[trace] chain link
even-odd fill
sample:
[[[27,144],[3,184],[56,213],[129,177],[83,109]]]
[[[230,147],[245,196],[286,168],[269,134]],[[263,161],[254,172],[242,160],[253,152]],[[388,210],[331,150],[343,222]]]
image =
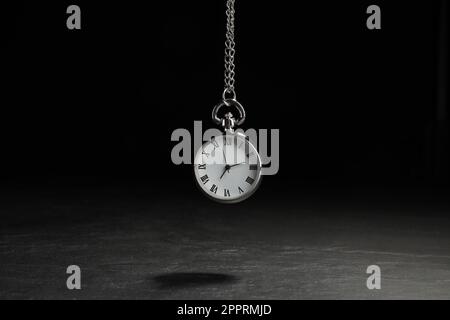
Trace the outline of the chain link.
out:
[[[223,94],[224,101],[227,98],[236,99],[235,86],[235,66],[234,62],[235,52],[234,25],[235,15],[235,11],[234,7],[235,3],[235,0],[227,0],[226,5],[227,26],[225,46],[225,65],[224,80],[225,86]]]

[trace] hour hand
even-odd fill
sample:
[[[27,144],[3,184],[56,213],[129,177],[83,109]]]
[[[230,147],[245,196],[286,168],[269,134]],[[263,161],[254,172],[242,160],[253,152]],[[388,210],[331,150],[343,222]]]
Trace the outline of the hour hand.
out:
[[[227,171],[229,170],[230,166],[226,165],[226,166],[222,174],[219,179],[223,179],[222,178]]]

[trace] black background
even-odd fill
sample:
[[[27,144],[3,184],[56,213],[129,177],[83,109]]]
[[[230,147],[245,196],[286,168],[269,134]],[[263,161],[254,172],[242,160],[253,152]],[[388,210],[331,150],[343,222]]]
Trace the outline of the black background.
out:
[[[213,106],[220,101],[223,87],[225,24],[225,1],[20,1],[2,4],[1,19],[3,30],[0,108],[0,299],[122,299],[126,298],[153,299],[448,299],[450,224],[448,193],[449,171],[447,49],[448,26],[442,6],[447,1],[236,1],[236,87],[239,101],[244,105],[248,117],[242,128],[280,129],[280,169],[278,175],[265,177],[258,191],[245,202],[229,206],[210,201],[196,189],[191,165],[177,166],[171,163],[172,131],[180,127],[193,131],[194,120],[203,120],[204,128],[213,127],[210,117]],[[382,30],[366,29],[366,8],[375,3],[382,9]],[[66,290],[67,266],[75,264],[82,268],[82,290]],[[382,290],[368,290],[366,267],[375,264],[383,269]],[[82,30],[68,30],[66,9],[71,4],[80,5]]]
[[[95,2],[78,1],[82,11],[82,30],[67,30],[66,25],[68,1],[53,2],[19,2],[4,12],[12,21],[6,42],[7,59],[3,78],[1,142],[2,152],[0,174],[3,182],[30,181],[39,184],[51,181],[143,181],[148,184],[160,180],[173,184],[177,191],[192,187],[191,167],[173,165],[170,158],[172,130],[185,127],[193,133],[193,120],[203,120],[205,127],[213,127],[210,118],[211,109],[220,99],[223,88],[223,54],[225,23],[223,1]],[[440,1],[376,1],[382,9],[382,30],[367,30],[366,25],[368,1],[303,1],[261,2],[239,1],[236,5],[237,69],[237,93],[248,114],[244,128],[280,128],[280,172],[264,182],[281,191],[284,183],[295,189],[296,185],[409,186],[425,186],[446,182],[448,142],[442,138],[448,130],[445,122],[439,129],[437,118],[439,31]]]

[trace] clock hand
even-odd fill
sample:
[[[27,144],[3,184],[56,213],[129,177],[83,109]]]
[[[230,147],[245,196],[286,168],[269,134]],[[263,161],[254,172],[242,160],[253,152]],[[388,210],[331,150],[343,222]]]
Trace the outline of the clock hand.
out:
[[[223,155],[225,163],[226,166],[227,164],[226,156],[225,152],[225,148],[223,148],[222,151],[223,151]]]
[[[222,174],[219,179],[223,179],[222,178],[227,171],[229,170],[230,166],[228,165],[226,165],[224,170]]]
[[[246,162],[241,162],[243,163],[240,163],[232,165],[226,165],[224,171],[220,177],[221,180],[222,178],[228,170],[228,173],[231,168],[245,163]]]
[[[245,164],[245,162],[243,162],[229,166],[229,169],[239,165]]]

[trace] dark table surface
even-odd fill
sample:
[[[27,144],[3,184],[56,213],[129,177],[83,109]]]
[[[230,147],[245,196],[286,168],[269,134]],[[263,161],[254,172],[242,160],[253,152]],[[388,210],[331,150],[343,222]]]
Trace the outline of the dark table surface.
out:
[[[433,200],[411,196],[395,202],[388,195],[381,198],[373,194],[369,198],[348,196],[343,198],[317,194],[302,194],[271,198],[262,193],[239,205],[227,206],[216,204],[205,198],[192,195],[165,197],[148,187],[129,188],[123,187],[52,189],[22,189],[18,187],[2,191],[0,208],[2,220],[0,239],[0,299],[286,299],[415,299],[450,299],[450,214],[447,205]],[[82,290],[66,289],[66,268],[70,265],[80,265]],[[381,290],[368,290],[366,268],[370,265],[380,265],[382,275]]]

